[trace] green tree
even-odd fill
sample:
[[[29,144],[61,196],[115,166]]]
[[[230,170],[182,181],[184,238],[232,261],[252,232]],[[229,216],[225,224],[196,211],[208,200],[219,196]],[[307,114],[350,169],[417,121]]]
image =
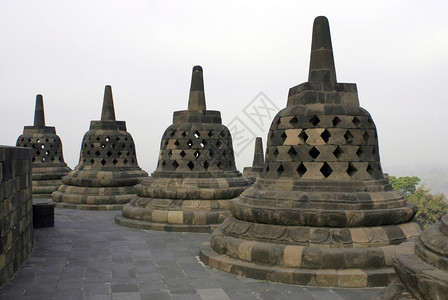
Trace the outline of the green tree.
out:
[[[439,222],[441,217],[445,214],[448,214],[448,201],[446,197],[443,193],[431,194],[429,189],[428,189],[423,186],[419,186],[415,192],[406,199],[411,202],[412,202],[417,206],[418,210],[416,217],[422,224],[425,229],[434,223]]]
[[[399,192],[406,198],[413,194],[416,190],[418,185],[421,180],[417,176],[407,177],[409,176],[401,177],[389,176],[389,181],[393,188]]]

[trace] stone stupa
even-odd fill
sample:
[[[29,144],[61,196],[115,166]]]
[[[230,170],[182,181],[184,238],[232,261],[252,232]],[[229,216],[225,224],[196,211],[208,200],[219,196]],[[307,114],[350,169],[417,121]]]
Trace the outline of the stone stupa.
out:
[[[324,17],[317,17],[314,22],[309,75],[308,81],[290,89],[286,108],[282,109],[273,119],[268,135],[266,157],[263,174],[255,183],[230,204],[231,215],[213,232],[210,243],[203,243],[200,252],[200,259],[211,267],[228,272],[258,279],[311,286],[356,287],[386,286],[395,276],[392,264],[392,257],[398,245],[418,236],[421,230],[419,223],[412,221],[417,209],[392,188],[381,169],[376,128],[370,114],[359,105],[356,83],[337,83],[328,20]]]
[[[127,131],[125,121],[116,121],[111,87],[106,85],[104,96],[101,119],[97,121],[91,121],[90,128],[83,137],[78,165],[66,176],[61,179],[63,183],[56,192],[51,195],[57,207],[98,210],[119,210],[123,204],[128,203],[135,194],[134,186],[149,175],[138,166],[135,147],[132,137]]]
[[[51,198],[51,194],[62,184],[61,177],[72,171],[65,162],[63,156],[62,143],[60,138],[56,133],[55,127],[45,126],[45,119],[43,101],[42,95],[36,95],[34,122],[34,126],[24,126],[23,134],[18,137],[16,144],[17,147],[29,147],[33,149],[32,166],[32,190],[33,198]]]
[[[227,127],[222,124],[220,111],[206,110],[202,67],[194,66],[189,97],[188,110],[174,112],[173,119],[173,124],[166,129],[162,137],[157,169],[146,179],[135,187],[137,195],[127,205],[123,206],[122,214],[117,216],[115,220],[119,224],[131,227],[156,230],[199,232],[209,232],[227,217],[229,201],[238,196],[252,183],[237,170],[235,164],[231,135]]]
[[[448,215],[444,215],[440,222],[423,231],[415,241],[406,243],[399,246],[394,266],[398,278],[390,285],[375,299],[382,300],[409,300],[413,299],[424,300],[437,300],[448,299]]]
[[[256,136],[253,162],[251,167],[245,167],[243,170],[243,176],[245,176],[254,182],[256,181],[256,178],[260,177],[263,171],[264,163],[264,158],[262,142],[262,138],[261,137],[257,137]]]

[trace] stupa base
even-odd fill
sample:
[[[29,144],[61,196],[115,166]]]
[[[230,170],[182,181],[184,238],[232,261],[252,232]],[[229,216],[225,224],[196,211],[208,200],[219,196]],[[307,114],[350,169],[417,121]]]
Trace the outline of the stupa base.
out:
[[[81,210],[114,210],[116,211],[121,210],[123,205],[119,204],[101,205],[78,204],[74,204],[59,202],[53,202],[54,206],[58,208],[76,209]]]
[[[184,232],[205,233],[209,233],[216,229],[220,224],[191,225],[181,224],[158,223],[145,221],[126,218],[122,214],[118,214],[115,218],[115,223],[123,226],[140,229],[147,230],[152,230],[172,232]]]
[[[277,267],[256,264],[235,259],[224,255],[220,255],[212,250],[210,243],[206,242],[201,245],[199,257],[206,264],[213,268],[233,274],[256,279],[289,284],[293,284],[307,286],[330,287],[353,288],[383,287],[390,283],[396,276],[393,268],[365,269],[343,269],[339,270],[333,269],[312,269]]]

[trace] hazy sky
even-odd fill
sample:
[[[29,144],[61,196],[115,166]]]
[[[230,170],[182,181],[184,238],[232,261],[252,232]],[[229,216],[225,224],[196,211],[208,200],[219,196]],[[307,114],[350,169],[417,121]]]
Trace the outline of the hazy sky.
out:
[[[239,170],[252,163],[253,136],[260,135],[266,144],[266,134],[275,111],[286,106],[288,89],[307,80],[313,19],[323,14],[329,18],[338,82],[357,83],[361,106],[370,112],[377,126],[383,170],[395,165],[434,164],[448,164],[447,106],[448,64],[448,1],[296,1],[167,1],[121,0],[85,1],[15,0],[0,2],[0,90],[1,94],[0,145],[14,145],[24,126],[33,124],[35,95],[42,94],[44,98],[46,125],[55,127],[62,140],[65,160],[73,169],[78,162],[82,137],[89,128],[90,121],[100,119],[104,85],[112,85],[117,119],[126,121],[128,130],[134,138],[140,167],[149,172],[155,171],[162,132],[172,123],[173,111],[186,109],[193,65],[203,66],[207,108],[221,111],[224,125],[230,124],[236,130],[245,128],[245,137],[233,143]],[[271,110],[263,110],[260,104],[266,104]],[[252,114],[258,109],[260,119]]]

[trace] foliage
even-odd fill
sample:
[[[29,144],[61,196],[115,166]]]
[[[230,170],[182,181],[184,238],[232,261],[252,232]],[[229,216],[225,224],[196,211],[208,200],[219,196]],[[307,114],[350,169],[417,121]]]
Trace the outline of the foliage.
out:
[[[418,183],[422,180],[416,176],[408,177],[409,176],[401,177],[389,176],[389,181],[393,188],[399,192],[406,198],[410,196],[416,191]]]
[[[448,201],[445,195],[442,193],[431,194],[429,189],[428,189],[423,186],[419,186],[414,193],[407,198],[408,201],[413,202],[417,206],[418,210],[416,217],[422,224],[425,229],[434,223],[439,222],[441,217],[445,214],[448,214]]]

